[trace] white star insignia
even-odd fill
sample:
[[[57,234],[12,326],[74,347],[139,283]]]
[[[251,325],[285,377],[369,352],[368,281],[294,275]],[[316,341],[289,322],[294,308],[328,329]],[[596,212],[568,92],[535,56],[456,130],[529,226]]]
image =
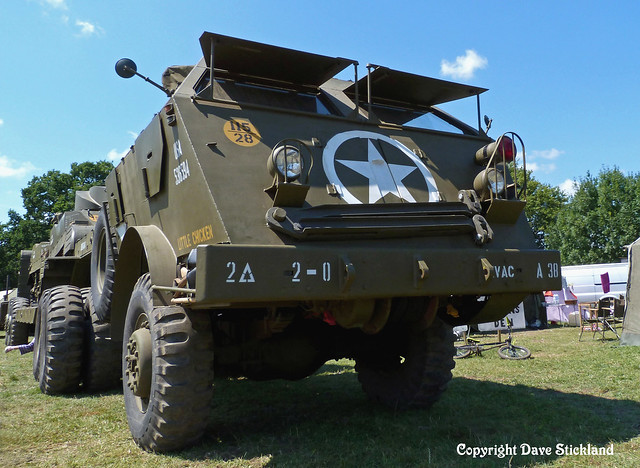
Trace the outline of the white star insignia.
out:
[[[328,182],[334,187],[336,192],[347,204],[374,204],[390,194],[405,202],[416,202],[415,198],[409,191],[403,180],[417,170],[424,180],[428,193],[428,202],[437,202],[441,199],[434,179],[426,165],[408,148],[400,142],[388,136],[372,132],[357,130],[353,130],[336,134],[326,143],[322,156],[322,163]],[[348,186],[344,184],[336,171],[337,167],[346,167],[368,179],[368,200],[364,201],[352,194]],[[341,146],[349,140],[367,140],[367,160],[337,159],[336,154]],[[375,141],[391,145],[393,151],[398,151],[403,155],[408,164],[388,164],[383,157]],[[412,178],[414,182],[419,183],[418,179]],[[403,160],[395,158],[398,162]],[[344,158],[350,157],[345,154]]]
[[[418,168],[415,166],[409,166],[394,164],[387,164],[371,140],[368,140],[368,161],[340,160],[336,161],[369,179],[369,199],[368,203],[372,204],[378,201],[388,194],[392,194],[404,201],[409,202],[414,202],[416,201],[402,182],[406,177]]]

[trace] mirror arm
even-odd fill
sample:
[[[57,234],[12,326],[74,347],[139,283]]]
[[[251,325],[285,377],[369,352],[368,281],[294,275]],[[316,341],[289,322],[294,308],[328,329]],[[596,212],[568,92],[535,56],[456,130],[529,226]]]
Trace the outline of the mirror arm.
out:
[[[139,73],[135,70],[125,65],[124,69],[129,71],[143,79],[147,82],[151,84],[164,92],[167,96],[167,97],[171,97],[172,94],[165,88],[152,80],[148,77],[146,77]]]

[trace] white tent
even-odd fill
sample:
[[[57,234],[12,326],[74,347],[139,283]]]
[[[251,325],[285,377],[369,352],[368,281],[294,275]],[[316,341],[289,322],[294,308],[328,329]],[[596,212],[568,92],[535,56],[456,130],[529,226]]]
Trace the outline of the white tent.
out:
[[[629,274],[627,284],[627,289],[625,310],[622,335],[620,340],[622,345],[640,346],[640,237],[629,248]]]

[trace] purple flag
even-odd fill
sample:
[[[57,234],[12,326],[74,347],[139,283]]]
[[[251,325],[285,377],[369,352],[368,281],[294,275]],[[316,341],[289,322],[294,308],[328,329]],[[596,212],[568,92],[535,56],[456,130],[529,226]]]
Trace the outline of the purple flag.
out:
[[[605,273],[601,275],[601,280],[604,294],[605,293],[606,294],[610,292],[610,281],[608,272]]]

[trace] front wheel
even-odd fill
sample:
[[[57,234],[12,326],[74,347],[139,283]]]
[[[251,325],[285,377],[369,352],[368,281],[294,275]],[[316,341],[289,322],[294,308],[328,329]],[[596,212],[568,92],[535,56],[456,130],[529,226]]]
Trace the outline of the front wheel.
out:
[[[213,390],[213,340],[210,318],[206,312],[189,312],[178,306],[153,307],[150,276],[146,273],[137,282],[132,293],[126,316],[123,340],[123,390],[129,427],[135,442],[145,450],[156,452],[162,452],[180,449],[197,442],[205,430],[209,416]]]
[[[377,351],[368,355],[364,358],[356,359],[356,370],[363,389],[370,398],[390,407],[401,409],[412,407],[429,407],[439,399],[452,377],[452,370],[455,364],[453,358],[456,352],[454,346],[454,337],[451,327],[437,318],[426,328],[406,326],[395,331],[380,341]]]
[[[531,354],[530,350],[524,347],[510,344],[498,348],[498,352],[499,356],[503,359],[515,360],[519,360],[529,358]]]

